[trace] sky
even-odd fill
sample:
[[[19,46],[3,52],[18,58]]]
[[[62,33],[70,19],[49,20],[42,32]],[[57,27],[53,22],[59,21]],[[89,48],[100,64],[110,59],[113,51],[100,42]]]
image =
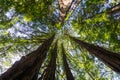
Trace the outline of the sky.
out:
[[[23,37],[29,37],[27,36],[33,33],[33,29],[32,29],[26,25],[27,26],[25,26],[19,22],[15,22],[17,23],[12,27],[7,30],[7,32],[8,32],[12,35],[10,36]],[[0,71],[1,72],[0,74],[4,72],[5,70],[11,66],[11,65],[9,65],[9,60],[8,61],[7,59],[8,63],[6,61],[6,64],[8,64],[7,66],[4,66],[3,63],[7,60],[4,58],[2,58],[0,62],[0,68],[1,66],[0,70],[2,69],[4,70]],[[9,54],[9,55],[11,58],[11,59],[10,63],[13,64],[15,61],[20,59],[21,55],[18,55],[18,54],[14,56]],[[14,14],[15,13],[13,9],[10,10],[10,11],[6,13],[6,16],[9,18],[7,19],[11,19]],[[113,3],[115,3],[115,0],[109,0],[109,3],[108,3],[104,6],[108,7],[109,5],[108,4],[112,2]],[[27,22],[23,17],[22,21],[23,19],[23,22],[27,23]],[[77,35],[77,33],[73,33],[78,37],[80,37],[80,35]],[[117,36],[120,41],[120,35]],[[113,80],[120,80],[118,79],[117,78],[117,77]],[[24,32],[22,33],[18,31],[20,31]],[[57,10],[56,13],[58,12]],[[72,56],[72,51],[71,54]],[[119,1],[120,1],[120,0],[117,0]],[[72,31],[74,32],[74,30]]]

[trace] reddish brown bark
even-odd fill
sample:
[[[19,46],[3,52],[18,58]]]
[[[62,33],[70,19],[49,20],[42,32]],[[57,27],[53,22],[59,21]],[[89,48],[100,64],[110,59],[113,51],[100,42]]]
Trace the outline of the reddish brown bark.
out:
[[[66,17],[66,16],[68,13],[68,11],[71,15],[72,14],[80,2],[82,0],[58,0],[59,6],[59,12],[60,10],[59,15],[59,23],[62,23]]]
[[[64,67],[66,75],[67,80],[74,80],[74,78],[69,67],[68,62],[67,64],[67,60],[66,57],[67,59],[63,45],[62,46],[62,54]]]
[[[59,16],[59,21],[62,22],[64,21],[64,17],[65,18],[68,11],[71,6],[71,5],[74,0],[58,0],[59,6],[59,12],[60,10],[59,14],[60,18]]]
[[[51,58],[49,63],[47,67],[40,78],[37,80],[55,80],[55,75],[56,65],[57,51],[57,41],[56,43],[53,50],[52,50],[51,54]]]
[[[0,77],[1,80],[33,80],[37,79],[38,74],[36,73],[38,73],[41,66],[43,62],[46,57],[47,52],[54,38],[54,35],[48,39],[36,50],[27,55],[22,57],[20,60],[15,62],[12,67],[8,69],[5,73],[3,73]]]
[[[86,42],[84,42],[73,37],[69,37],[72,39],[82,47],[89,51],[90,53],[91,54],[92,54],[102,61],[103,62],[109,67],[118,73],[120,73],[120,54],[118,53],[112,52],[105,49],[101,47],[93,45],[94,44],[90,44]]]

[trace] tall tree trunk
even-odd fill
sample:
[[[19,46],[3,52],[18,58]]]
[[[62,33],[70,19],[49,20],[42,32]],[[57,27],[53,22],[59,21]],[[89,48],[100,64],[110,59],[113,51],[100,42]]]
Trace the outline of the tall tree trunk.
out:
[[[22,57],[20,60],[15,62],[11,68],[10,68],[4,73],[0,76],[0,80],[31,80],[35,79],[33,80],[37,79],[38,74],[36,73],[38,73],[41,66],[43,62],[46,57],[47,52],[53,40],[55,35],[54,35],[48,39],[36,50],[27,55]]]
[[[82,47],[89,51],[89,52],[95,56],[107,65],[109,66],[107,67],[111,67],[110,68],[118,73],[120,73],[120,54],[118,53],[112,52],[105,49],[101,47],[93,45],[94,44],[90,44],[86,42],[84,42],[73,37],[69,37],[72,39]]]
[[[67,79],[68,80],[74,80],[74,78],[70,70],[69,66],[67,62],[67,61],[66,57],[67,59],[63,45],[62,46],[62,54],[64,67]]]
[[[47,67],[40,78],[37,80],[55,80],[55,75],[56,65],[57,51],[57,43],[56,41],[54,48],[51,53],[51,58],[49,63]]]
[[[66,15],[70,8],[72,4],[72,2],[75,0],[58,0],[59,6],[59,12],[60,10],[59,15],[59,19],[60,23],[64,21],[64,19],[66,16]]]

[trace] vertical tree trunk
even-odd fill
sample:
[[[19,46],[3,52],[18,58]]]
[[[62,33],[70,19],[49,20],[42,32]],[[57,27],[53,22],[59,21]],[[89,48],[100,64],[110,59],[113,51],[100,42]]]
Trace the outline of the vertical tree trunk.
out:
[[[55,75],[56,65],[57,51],[57,43],[56,41],[54,48],[51,53],[51,58],[49,63],[47,67],[40,78],[37,80],[55,80]]]
[[[79,4],[81,0],[58,0],[59,6],[59,23],[62,23],[66,17],[66,16],[69,11],[70,15],[71,15]]]
[[[54,38],[54,35],[48,39],[36,50],[27,55],[22,57],[20,60],[15,62],[11,68],[10,68],[4,73],[0,76],[0,80],[30,80],[37,79],[38,74],[36,73],[38,73],[41,66],[43,62],[46,57],[47,52]]]
[[[67,79],[68,80],[74,80],[74,78],[71,72],[68,64],[66,58],[67,58],[65,54],[65,51],[63,45],[62,46],[62,51],[63,63],[66,75]]]
[[[60,23],[64,21],[65,18],[67,13],[69,10],[71,6],[74,1],[75,0],[58,0],[59,6],[59,12],[60,10],[59,15],[59,19]]]
[[[119,53],[115,53],[107,50],[101,47],[93,45],[94,44],[90,44],[86,42],[84,42],[73,37],[69,37],[72,39],[82,47],[89,51],[89,52],[95,56],[107,65],[109,66],[107,67],[109,67],[115,71],[119,73],[120,73],[120,54]]]
[[[113,14],[119,12],[120,12],[120,3],[116,5],[109,9],[108,10],[108,14]]]

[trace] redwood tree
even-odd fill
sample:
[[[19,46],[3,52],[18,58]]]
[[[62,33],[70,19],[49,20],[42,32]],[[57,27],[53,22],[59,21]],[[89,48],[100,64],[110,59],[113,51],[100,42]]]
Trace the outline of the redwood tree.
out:
[[[67,62],[67,58],[65,52],[63,45],[62,46],[62,52],[63,62],[64,68],[66,75],[67,80],[74,80],[74,78],[72,74],[69,66]]]
[[[84,48],[89,51],[89,53],[95,56],[102,61],[112,69],[117,72],[120,73],[120,54],[118,53],[112,52],[105,49],[101,47],[93,45],[94,44],[90,44],[81,40],[77,39],[73,37],[69,37],[72,39],[77,43],[83,48]]]
[[[119,0],[0,0],[0,73],[1,71],[0,79],[5,80],[45,80],[53,80],[57,79],[60,80],[64,79],[71,80],[77,79],[75,80],[101,80],[110,79],[114,80],[116,77],[120,79],[119,75],[113,72],[115,71],[119,73],[120,71],[120,65],[119,61],[120,61],[119,55],[120,49],[120,21],[119,23],[120,17],[120,5]],[[107,51],[105,48],[99,47],[100,45],[104,46],[109,49]],[[69,39],[68,35],[74,36]],[[93,45],[93,43],[99,45],[97,46]],[[64,45],[61,48],[61,43]],[[74,37],[80,37],[78,39]],[[82,50],[80,46],[84,48]],[[18,58],[21,58],[18,62]],[[53,37],[51,35],[54,33]],[[78,46],[75,42],[79,44]],[[107,65],[105,67],[104,63]],[[111,69],[107,68],[110,67]],[[110,70],[113,69],[114,71]],[[3,71],[8,70],[5,72]]]
[[[39,70],[43,62],[46,57],[47,52],[50,46],[51,45],[54,38],[54,35],[48,39],[46,39],[46,41],[36,50],[32,52],[27,55],[22,57],[20,60],[15,62],[12,67],[7,70],[6,72],[1,75],[0,79],[5,80],[34,80],[32,79],[36,80],[38,75]]]

